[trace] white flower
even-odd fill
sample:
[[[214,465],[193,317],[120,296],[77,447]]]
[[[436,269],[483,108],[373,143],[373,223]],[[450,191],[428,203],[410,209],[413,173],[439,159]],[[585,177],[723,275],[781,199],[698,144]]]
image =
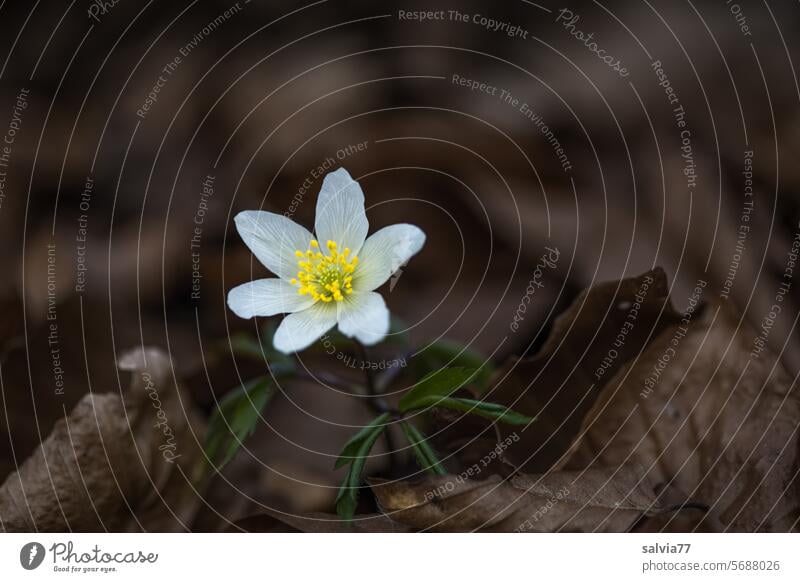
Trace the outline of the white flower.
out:
[[[389,312],[381,295],[373,291],[421,249],[425,241],[425,232],[412,224],[396,224],[379,230],[367,239],[368,223],[364,207],[364,194],[358,183],[342,168],[325,176],[316,206],[315,237],[306,229],[284,216],[264,211],[242,211],[234,218],[238,232],[258,260],[279,277],[254,281],[237,286],[228,293],[228,307],[241,318],[288,313],[275,333],[273,346],[284,354],[304,349],[337,324],[340,332],[367,345],[375,344],[385,337],[389,328]]]

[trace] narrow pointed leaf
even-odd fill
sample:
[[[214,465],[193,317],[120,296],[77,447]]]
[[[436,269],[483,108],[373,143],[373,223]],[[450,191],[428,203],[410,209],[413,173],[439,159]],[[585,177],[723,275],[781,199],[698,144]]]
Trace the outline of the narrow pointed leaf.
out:
[[[368,455],[375,442],[385,429],[386,425],[382,424],[374,428],[367,437],[362,441],[360,446],[340,489],[336,500],[337,514],[345,520],[351,520],[354,514],[357,504],[362,472]]]
[[[374,419],[357,433],[352,437],[348,441],[343,448],[335,464],[335,468],[337,469],[353,461],[358,452],[361,445],[375,430],[383,430],[384,426],[391,416],[389,413],[383,413]]]
[[[399,403],[400,412],[420,407],[416,404],[421,400],[431,397],[444,397],[449,396],[468,383],[475,377],[476,371],[471,368],[443,368],[430,373],[421,380],[408,392],[402,397]]]
[[[518,413],[504,406],[492,403],[463,398],[455,398],[451,397],[445,398],[430,397],[421,400],[414,406],[419,408],[434,407],[440,407],[447,408],[483,417],[491,420],[495,420],[512,425],[526,425],[536,420],[535,419]]]
[[[413,448],[419,464],[424,469],[438,475],[442,475],[447,474],[446,470],[442,467],[436,454],[428,443],[425,437],[414,425],[407,423],[402,423],[401,425],[409,441]]]
[[[228,393],[221,400],[218,407],[211,416],[204,447],[208,462],[219,470],[228,463],[246,438],[251,435],[257,425],[261,412],[277,391],[277,387],[269,376],[263,376],[250,381]]]
[[[485,388],[496,369],[491,361],[478,352],[451,340],[441,339],[430,344],[420,354],[420,361],[424,362],[427,369],[436,369],[450,367],[459,367],[476,369],[476,375],[473,381],[481,389]]]

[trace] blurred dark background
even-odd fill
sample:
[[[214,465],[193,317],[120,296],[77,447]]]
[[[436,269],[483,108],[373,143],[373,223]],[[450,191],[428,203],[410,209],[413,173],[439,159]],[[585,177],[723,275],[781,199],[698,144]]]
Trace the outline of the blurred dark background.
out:
[[[122,0],[105,6],[81,0],[70,2],[3,2],[0,9],[0,130],[14,129],[0,205],[3,315],[3,403],[0,476],[10,472],[86,391],[119,391],[116,355],[124,348],[144,344],[166,347],[198,406],[205,410],[238,380],[229,365],[204,373],[202,354],[234,331],[254,332],[258,322],[238,320],[225,307],[227,289],[265,274],[231,227],[239,210],[263,208],[312,226],[317,192],[325,172],[344,165],[366,191],[371,231],[398,221],[415,222],[429,235],[426,247],[404,270],[386,301],[417,343],[446,335],[499,360],[536,351],[556,315],[585,287],[663,266],[671,280],[673,303],[683,310],[698,280],[708,281],[705,298],[724,295],[758,328],[775,301],[798,229],[800,174],[795,158],[800,144],[798,5],[794,2],[575,2],[568,6],[542,1],[424,3],[418,2],[137,2]],[[269,498],[294,495],[278,473],[312,483],[329,480],[326,472],[277,449],[294,439],[293,422],[276,410],[276,428],[261,440],[277,473],[264,470],[258,489]],[[768,340],[794,373],[800,365],[795,324],[800,293],[792,284]],[[516,333],[508,326],[547,246],[560,250],[557,268],[548,270]],[[330,398],[309,390],[299,407],[331,409]],[[312,495],[293,497],[297,509],[318,508],[329,501]],[[441,10],[444,20],[414,21],[400,13]],[[54,344],[63,370],[64,394],[59,394],[52,368]],[[627,76],[604,63],[588,44],[623,63]],[[318,441],[332,440],[323,429],[311,429]],[[477,83],[475,90],[454,81],[454,75]],[[678,127],[674,108],[681,106],[685,127]],[[590,41],[576,39],[576,30],[594,34]],[[210,175],[214,194],[202,197]]]

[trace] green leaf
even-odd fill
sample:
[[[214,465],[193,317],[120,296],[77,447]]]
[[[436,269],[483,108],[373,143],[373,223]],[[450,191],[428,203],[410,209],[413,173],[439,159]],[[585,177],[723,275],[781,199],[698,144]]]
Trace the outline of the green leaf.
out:
[[[412,424],[403,422],[401,425],[409,442],[413,447],[418,462],[423,469],[439,475],[444,475],[448,473],[442,466],[437,456],[428,443],[426,437]]]
[[[427,346],[419,355],[421,360],[425,365],[427,369],[437,369],[445,367],[457,367],[472,368],[477,371],[474,381],[481,389],[486,387],[495,370],[491,361],[477,351],[462,345],[454,341],[446,339],[441,339]]]
[[[384,430],[386,422],[391,418],[390,413],[383,413],[374,419],[346,442],[335,464],[335,470],[353,461],[360,448],[364,441],[370,437],[375,430]]]
[[[295,371],[295,362],[293,358],[274,349],[272,342],[275,330],[275,322],[268,322],[261,329],[261,343],[247,333],[237,333],[229,337],[229,345],[224,345],[225,350],[229,348],[235,356],[245,357],[261,363],[266,362],[274,375],[285,375]]]
[[[515,412],[511,409],[501,405],[487,402],[463,398],[457,398],[449,397],[441,398],[433,396],[423,399],[416,404],[415,408],[436,407],[442,407],[460,411],[509,424],[514,425],[526,425],[535,421],[535,419]]]
[[[469,382],[475,377],[475,370],[468,368],[443,368],[429,374],[421,380],[408,392],[402,397],[399,403],[399,409],[404,412],[413,408],[419,408],[418,402],[429,397],[442,397],[450,395]]]
[[[336,501],[336,510],[338,515],[346,521],[351,521],[355,513],[357,506],[358,495],[349,488],[349,473],[348,476],[343,484]]]
[[[211,417],[204,447],[208,462],[219,470],[230,461],[244,440],[253,433],[260,417],[260,413],[278,390],[271,377],[265,376],[250,381],[238,387],[223,397]]]
[[[383,432],[387,425],[383,424],[375,427],[366,438],[362,440],[356,454],[353,459],[348,472],[340,488],[336,501],[337,514],[345,520],[351,520],[356,510],[361,476],[369,452],[378,438]]]
[[[257,361],[263,362],[268,358],[263,346],[248,334],[240,332],[230,336],[229,341],[231,351],[234,355],[251,358]]]

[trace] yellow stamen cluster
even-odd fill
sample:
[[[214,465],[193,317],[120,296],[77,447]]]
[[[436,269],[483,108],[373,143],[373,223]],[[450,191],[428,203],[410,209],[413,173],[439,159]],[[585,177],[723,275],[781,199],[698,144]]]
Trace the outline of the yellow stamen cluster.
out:
[[[303,295],[311,294],[315,301],[329,302],[334,301],[343,301],[346,294],[352,293],[352,275],[358,263],[358,256],[350,256],[350,249],[346,248],[339,253],[336,241],[328,240],[326,246],[328,251],[326,255],[320,250],[318,240],[312,239],[306,251],[296,250],[295,254],[298,258],[298,270],[297,277],[292,279],[291,283],[298,286],[298,294]]]

